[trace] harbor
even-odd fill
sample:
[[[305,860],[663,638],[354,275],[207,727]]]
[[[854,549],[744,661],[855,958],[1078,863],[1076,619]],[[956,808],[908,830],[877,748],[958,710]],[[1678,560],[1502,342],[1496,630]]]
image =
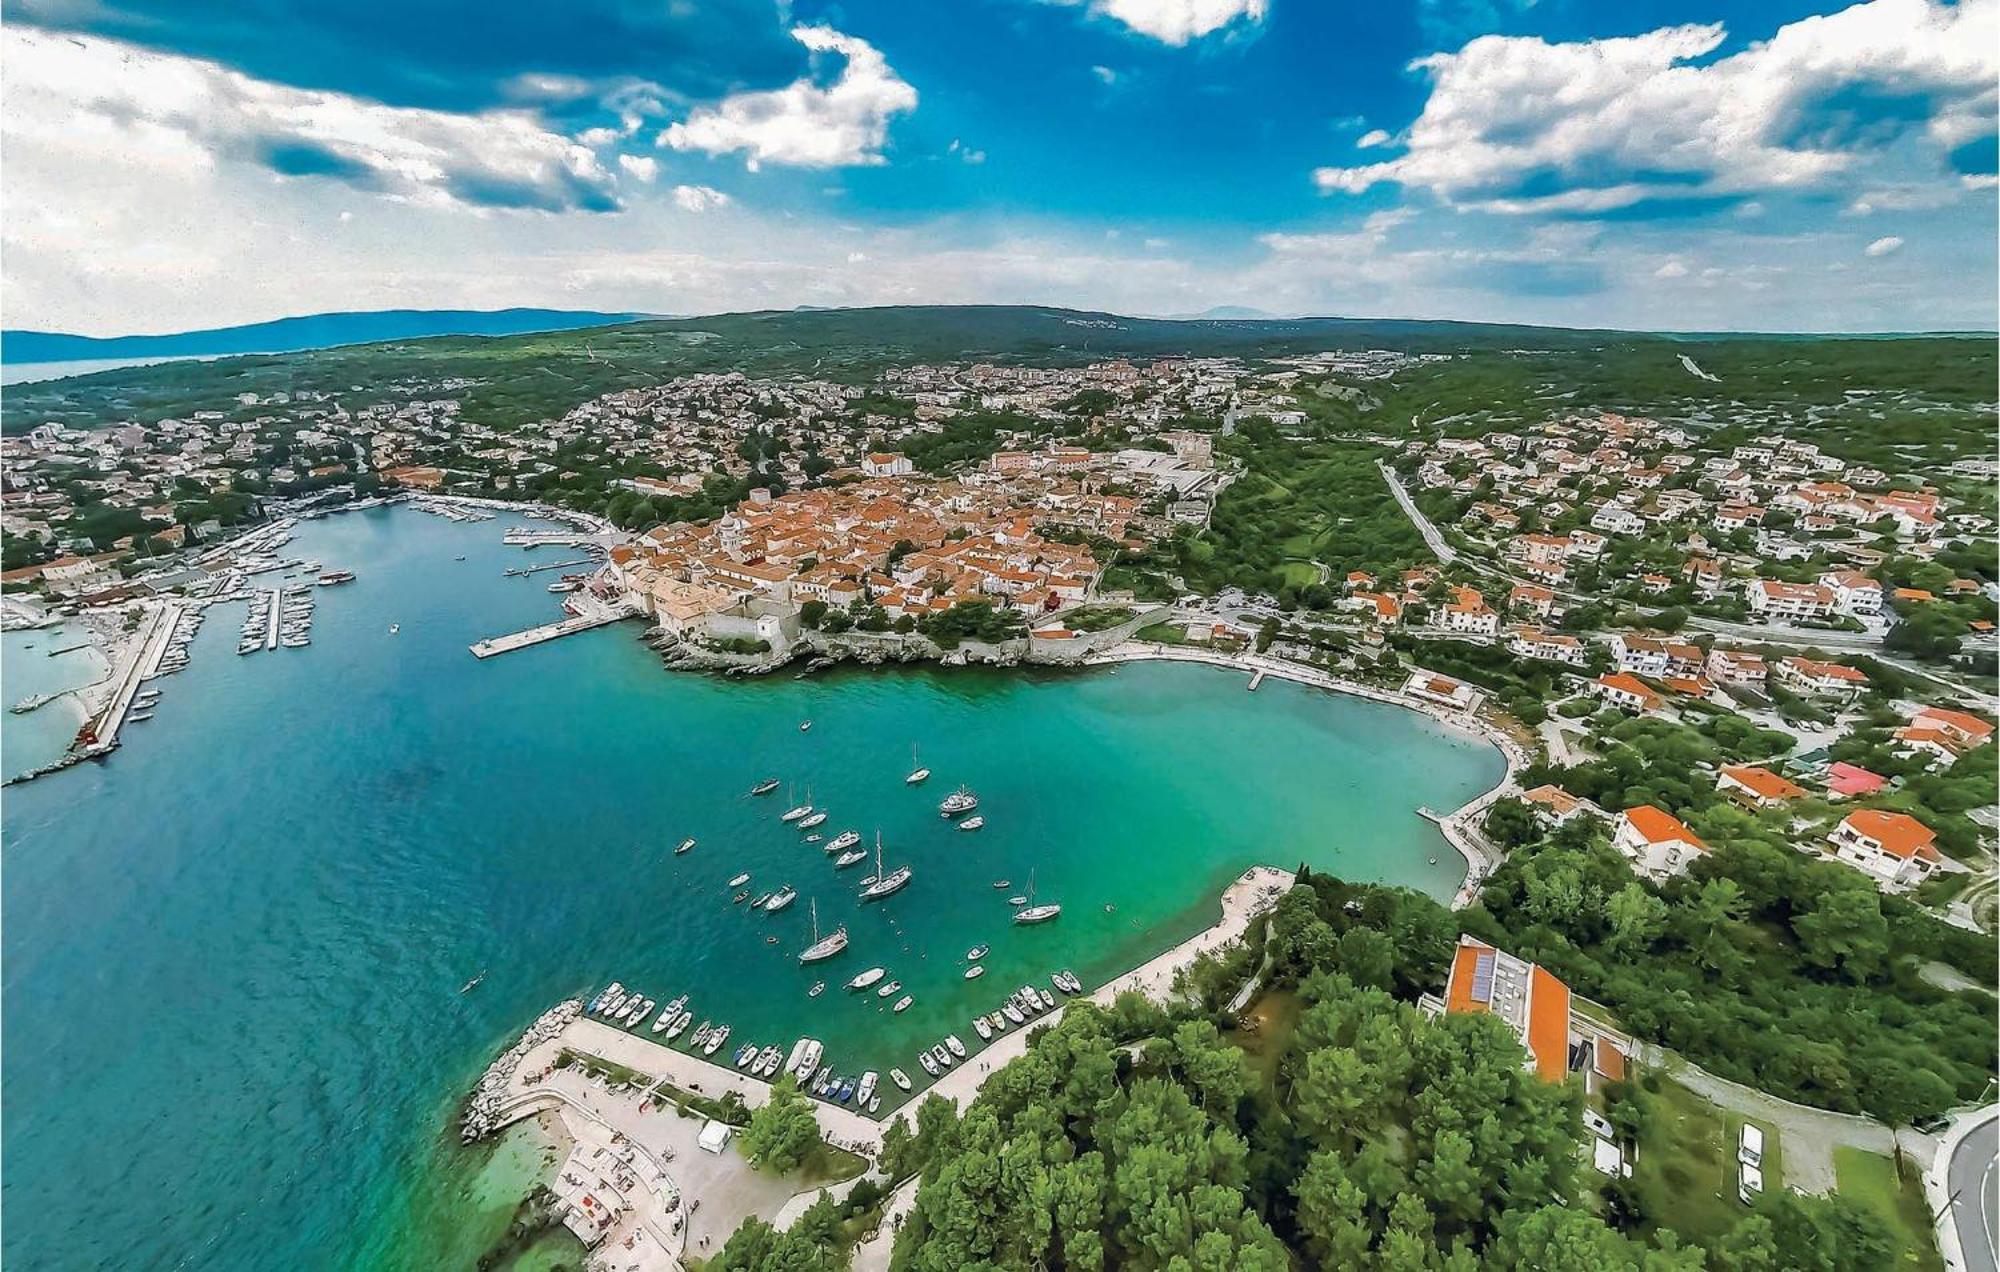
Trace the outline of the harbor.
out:
[[[1269,678],[1253,696],[1243,671],[1145,661],[1087,670],[835,669],[807,680],[666,676],[633,629],[588,630],[507,659],[468,658],[473,641],[546,622],[557,603],[537,580],[503,576],[524,561],[492,522],[461,523],[392,505],[302,521],[277,556],[351,570],[357,582],[318,590],[311,649],[234,656],[245,602],[227,602],[201,628],[151,721],[129,725],[115,759],[7,791],[10,885],[37,902],[11,911],[9,1013],[34,1013],[45,1045],[10,1055],[10,1149],[24,1169],[17,1234],[25,1261],[163,1263],[200,1248],[221,1265],[471,1266],[506,1222],[478,1226],[488,1145],[459,1149],[459,1105],[484,1066],[552,1003],[593,998],[611,978],[696,1013],[668,1061],[692,1083],[734,1069],[735,1049],[815,1039],[843,1079],[878,1073],[876,1119],[837,1099],[814,1104],[871,1122],[903,1108],[890,1069],[949,1095],[1028,1031],[1014,1025],[980,1051],[973,1017],[1002,1010],[1009,995],[1067,969],[1093,992],[1215,924],[1217,895],[1252,865],[1298,863],[1451,896],[1464,867],[1415,807],[1456,808],[1492,787],[1504,766],[1493,748],[1400,708]],[[72,1004],[115,942],[120,985],[160,1020],[142,1049]],[[68,1180],[114,1176],[132,1182],[126,1205],[84,1217],[64,1205]],[[879,830],[885,868],[914,871],[895,895],[861,901]],[[35,662],[77,638],[10,632],[9,660]],[[935,1086],[917,1058],[953,1034],[968,1051]],[[132,809],[174,791],[201,793],[134,836]],[[816,910],[822,936],[845,926],[848,945],[822,964],[802,965]],[[284,849],[254,849],[241,832],[285,809]],[[713,1056],[686,1047],[703,1018],[733,1030]],[[837,868],[826,846],[855,831],[868,862]],[[1017,926],[1033,874],[1034,904],[1061,904],[1057,920]],[[803,831],[779,815],[808,801],[829,820]],[[706,1195],[684,1173],[697,1157],[680,1149],[666,1171],[693,1196]],[[963,784],[979,807],[948,820],[939,805]],[[751,915],[747,900],[789,887],[796,901]],[[644,1048],[661,1036],[591,1020]],[[983,977],[964,980],[969,950],[983,943]],[[877,965],[886,973],[872,990],[843,987]],[[217,1228],[212,1207],[257,1196]],[[912,747],[933,776],[912,786]],[[1215,738],[1257,738],[1256,748],[1218,748]],[[265,1127],[249,1148],[229,1127]]]
[[[731,1095],[749,1110],[769,1102],[771,1082],[614,1025],[601,1018],[620,1002],[618,986],[607,986],[587,1003],[573,998],[544,1014],[483,1078],[466,1111],[466,1137],[483,1138],[523,1119],[555,1115],[590,1155],[580,1163],[574,1151],[557,1174],[581,1184],[592,1160],[610,1160],[623,1168],[593,1176],[592,1205],[566,1202],[572,1228],[584,1241],[639,1256],[633,1266],[671,1268],[687,1250],[716,1250],[749,1216],[782,1223],[820,1190],[757,1174],[722,1137],[719,1149],[704,1139],[713,1123],[676,1114],[666,1089],[718,1100]],[[1218,922],[1086,994],[1102,1007],[1129,990],[1165,1002],[1176,976],[1202,956],[1238,942],[1295,880],[1289,870],[1255,866],[1223,891]],[[965,1108],[991,1074],[1026,1050],[1032,1029],[1025,1027],[957,1053],[955,1066],[916,1095],[935,1094]],[[901,1117],[914,1126],[915,1099],[878,1118],[831,1100],[815,1099],[812,1106],[822,1140],[874,1162],[889,1120]],[[1052,999],[1032,1024],[1053,1026],[1064,1010]],[[812,1040],[801,1038],[790,1049],[793,1062]],[[608,1073],[631,1074],[614,1084]]]

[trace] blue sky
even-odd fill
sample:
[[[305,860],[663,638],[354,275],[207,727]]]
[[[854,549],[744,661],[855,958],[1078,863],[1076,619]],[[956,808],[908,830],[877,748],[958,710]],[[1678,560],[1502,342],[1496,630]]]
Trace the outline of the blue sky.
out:
[[[1994,326],[1997,0],[1869,0],[1859,5],[1461,0],[1345,6],[1317,0],[761,0],[324,3],[287,0],[15,0],[6,32],[5,324],[105,333],[173,329],[340,308],[532,305],[679,312],[816,304],[1031,301],[1170,315],[1229,304],[1274,312],[1461,318],[1646,328],[1893,329]]]

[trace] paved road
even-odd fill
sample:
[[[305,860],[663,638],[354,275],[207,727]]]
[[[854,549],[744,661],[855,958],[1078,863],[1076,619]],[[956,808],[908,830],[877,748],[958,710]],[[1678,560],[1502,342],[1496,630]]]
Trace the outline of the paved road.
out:
[[[1870,652],[1881,648],[1882,636],[1879,632],[1858,632],[1797,628],[1781,624],[1740,623],[1691,615],[1686,621],[1686,628],[1728,636],[1747,641],[1777,646]]]
[[[1451,564],[1459,555],[1445,540],[1434,524],[1418,509],[1399,477],[1389,465],[1378,461],[1378,466],[1393,495],[1405,514],[1417,528],[1431,551],[1445,564]]]
[[[1948,1167],[1948,1182],[1953,1197],[1952,1214],[1967,1272],[1996,1272],[2000,1267],[2000,1248],[1995,1245],[2000,1232],[2000,1171],[1996,1171],[1996,1155],[2000,1155],[2000,1115],[1995,1115],[1965,1137],[1956,1148]]]

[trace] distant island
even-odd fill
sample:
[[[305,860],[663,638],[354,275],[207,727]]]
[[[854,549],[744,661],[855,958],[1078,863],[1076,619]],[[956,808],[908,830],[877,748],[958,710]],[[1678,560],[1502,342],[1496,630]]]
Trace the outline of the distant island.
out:
[[[101,359],[202,357],[252,353],[287,353],[345,345],[442,336],[504,336],[546,331],[563,331],[620,323],[648,315],[532,308],[493,310],[392,310],[304,315],[251,324],[174,333],[97,337],[58,332],[11,329],[0,331],[0,363],[11,364],[97,360]]]

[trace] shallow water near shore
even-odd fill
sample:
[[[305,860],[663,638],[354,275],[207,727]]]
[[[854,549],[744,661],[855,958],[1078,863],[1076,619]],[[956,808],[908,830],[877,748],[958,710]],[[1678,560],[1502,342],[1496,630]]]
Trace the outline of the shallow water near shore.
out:
[[[358,572],[356,583],[321,590],[310,648],[234,655],[241,604],[213,609],[187,671],[161,681],[162,703],[111,758],[8,790],[4,808],[6,1258],[24,1266],[463,1267],[487,1244],[492,1150],[456,1147],[455,1104],[489,1061],[545,1006],[615,979],[734,1027],[729,1047],[817,1036],[843,1073],[900,1065],[921,1081],[914,1050],[952,1030],[972,1044],[969,1015],[1064,966],[1094,986],[1214,921],[1218,891],[1249,864],[1299,864],[1451,896],[1464,864],[1415,808],[1452,809],[1499,779],[1498,752],[1411,712],[1282,683],[1193,665],[1138,664],[1094,671],[888,669],[741,681],[663,672],[631,622],[481,662],[467,644],[556,617],[548,574],[508,580],[503,569],[575,554],[501,546],[510,517],[466,526],[396,507],[307,522],[286,552]],[[746,796],[767,775],[832,813],[822,832],[881,832],[887,864],[915,867],[912,885],[886,902],[859,904],[857,879],[777,820],[787,795]],[[816,970],[797,965],[815,898],[822,926],[849,925],[850,950]],[[781,914],[754,917],[731,903],[727,879],[743,871],[757,892],[792,883],[800,900]],[[917,1000],[903,1016],[841,982],[879,964]],[[935,807],[961,781],[979,792],[986,829],[958,833]],[[1037,898],[1064,904],[1054,924],[1015,928],[1007,903],[1034,871]],[[964,952],[990,943],[985,979],[963,981]],[[922,788],[905,785],[913,746],[936,775]]]

